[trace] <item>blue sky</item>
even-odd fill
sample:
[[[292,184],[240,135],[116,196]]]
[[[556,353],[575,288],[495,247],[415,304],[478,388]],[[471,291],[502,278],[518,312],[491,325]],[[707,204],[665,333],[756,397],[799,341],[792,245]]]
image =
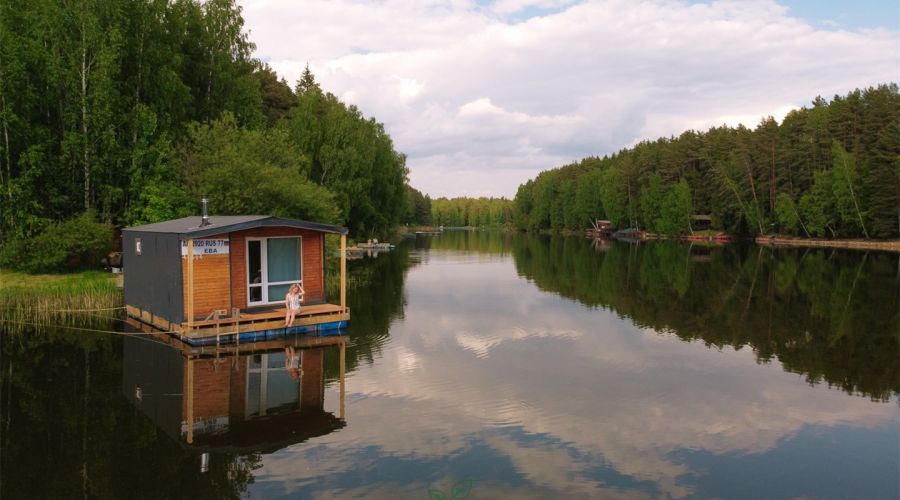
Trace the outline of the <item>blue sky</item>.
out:
[[[256,54],[292,85],[308,63],[322,87],[384,124],[398,151],[407,155],[411,185],[431,196],[513,196],[520,184],[546,170],[580,160],[586,156],[610,154],[639,142],[724,124],[754,126],[767,115],[781,120],[789,111],[809,104],[818,95],[828,98],[856,89],[900,80],[900,32],[897,0],[830,2],[806,0],[360,0],[239,0],[250,36],[257,46]]]
[[[802,18],[814,26],[827,29],[844,29],[851,30],[881,28],[896,30],[900,29],[900,2],[893,0],[856,0],[852,1],[800,0],[778,0],[778,3],[787,7],[791,15]],[[568,5],[577,2],[561,1],[545,6],[529,5],[514,13],[507,15],[509,20],[518,22],[532,18],[560,12]],[[494,0],[476,0],[474,3],[485,10],[498,3]],[[686,0],[688,4],[709,3],[712,0]]]
[[[806,19],[812,25],[824,28],[830,28],[836,25],[844,29],[855,30],[860,29],[883,28],[894,30],[900,29],[900,2],[893,0],[863,0],[841,1],[803,0],[782,0],[778,3],[788,6],[790,14]]]

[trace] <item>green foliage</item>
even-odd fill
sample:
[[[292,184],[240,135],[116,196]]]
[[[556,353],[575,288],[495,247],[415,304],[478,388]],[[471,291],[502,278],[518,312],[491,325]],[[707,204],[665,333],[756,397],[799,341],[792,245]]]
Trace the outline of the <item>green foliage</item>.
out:
[[[340,223],[340,216],[332,195],[327,189],[308,180],[303,173],[308,167],[308,161],[295,145],[291,143],[286,133],[280,129],[250,130],[239,127],[233,116],[227,114],[209,125],[195,125],[190,132],[191,141],[182,153],[181,160],[190,196],[195,200],[207,195],[213,212],[221,215],[244,214],[266,214],[331,223]]]
[[[260,81],[252,75],[258,64],[250,58],[253,47],[244,31],[240,9],[233,0],[146,2],[119,0],[68,2],[9,0],[0,4],[0,137],[0,194],[1,228],[3,237],[31,236],[49,221],[59,221],[88,208],[95,208],[100,217],[117,225],[143,223],[182,213],[183,198],[178,181],[180,174],[171,163],[171,142],[184,137],[185,127],[193,121],[208,122],[227,110],[245,127],[264,124]]]
[[[33,237],[16,239],[7,243],[0,254],[0,265],[30,273],[74,271],[101,267],[101,261],[113,248],[112,242],[113,230],[110,224],[96,222],[96,214],[92,211],[85,212],[67,221],[49,226],[46,230]]]
[[[126,214],[126,225],[130,226],[153,223],[182,217],[190,215],[194,212],[193,207],[195,202],[182,187],[170,182],[161,181],[155,184],[149,184],[138,194],[134,204]]]
[[[412,225],[430,225],[432,222],[432,202],[430,198],[410,186],[407,186],[406,206],[407,210],[405,216],[405,223]]]
[[[837,96],[830,102],[816,97],[811,107],[790,112],[780,124],[768,116],[753,130],[743,127],[714,127],[704,132],[687,131],[678,137],[643,142],[603,158],[591,158],[543,172],[520,186],[513,203],[516,226],[525,229],[585,229],[590,219],[604,215],[618,227],[637,224],[654,232],[686,231],[686,224],[670,222],[664,231],[659,226],[664,198],[681,179],[687,183],[695,213],[710,214],[718,230],[750,235],[768,233],[777,220],[780,232],[837,237],[863,237],[896,238],[900,235],[900,95],[896,83],[854,91],[843,97]],[[807,216],[812,219],[805,228]]]
[[[297,87],[297,102],[281,125],[290,139],[309,160],[309,166],[302,171],[310,180],[327,188],[333,193],[341,216],[353,233],[359,236],[384,235],[403,218],[407,211],[406,198],[407,172],[405,156],[394,150],[392,141],[382,125],[373,119],[366,119],[355,106],[347,106],[332,94],[323,91],[307,68]]]
[[[259,82],[260,88],[262,95],[262,112],[265,116],[267,125],[271,127],[275,125],[279,120],[287,116],[291,108],[296,105],[296,99],[290,87],[284,79],[279,79],[277,74],[267,64],[263,64],[254,71],[253,75]]]
[[[0,236],[8,240],[28,238],[50,223],[92,206],[100,218],[116,225],[136,225],[194,214],[198,197],[209,196],[217,213],[261,213],[345,223],[362,236],[385,233],[407,216],[409,208],[423,221],[431,215],[427,202],[417,197],[414,208],[408,203],[405,156],[397,152],[382,125],[321,89],[307,69],[295,92],[266,65],[251,58],[254,47],[245,30],[240,8],[234,0],[143,2],[119,0],[64,3],[11,1],[0,6],[0,134],[10,142],[0,141]]]
[[[689,232],[691,227],[691,218],[693,213],[691,191],[686,180],[682,179],[670,190],[666,193],[660,208],[660,215],[655,224],[656,228],[659,233],[672,236]]]
[[[431,201],[431,219],[433,224],[450,227],[504,227],[512,224],[513,216],[513,206],[511,201],[504,198],[483,198],[438,198]]]
[[[598,168],[589,169],[583,178],[575,182],[575,197],[573,207],[574,216],[568,224],[577,228],[594,220],[603,213],[603,208],[600,193],[601,172]]]
[[[146,106],[139,104],[135,110],[134,146],[131,151],[129,174],[131,181],[126,189],[127,199],[123,223],[130,226],[158,222],[191,214],[195,204],[179,181],[180,173],[177,163],[172,160],[173,152],[167,136],[156,136],[158,124],[157,115]]]
[[[832,187],[833,181],[831,171],[823,171],[814,173],[814,183],[811,189],[800,198],[800,211],[810,235],[823,237],[829,233],[834,236],[833,228],[835,221],[834,217],[835,211]]]
[[[601,173],[599,192],[606,218],[612,223],[613,227],[622,228],[625,224],[627,220],[628,208],[627,190],[624,177],[618,169],[614,168],[609,168]]]
[[[660,227],[665,195],[662,185],[662,179],[658,171],[650,175],[649,184],[641,189],[640,201],[643,218],[643,226],[648,230],[652,232],[662,232]]]
[[[776,201],[776,219],[780,227],[780,232],[795,233],[799,226],[800,218],[798,209],[792,198],[786,193],[778,193]]]
[[[837,140],[834,139],[832,149],[833,164],[832,173],[832,190],[834,197],[834,203],[840,223],[847,225],[852,225],[858,223],[864,235],[868,237],[863,221],[864,214],[860,212],[858,195],[859,191],[858,173],[854,156],[846,151]]]
[[[537,228],[531,221],[534,204],[533,193],[534,180],[529,180],[518,187],[516,195],[513,201],[513,219],[516,226],[520,228],[532,230]]]
[[[862,162],[867,169],[862,181],[866,200],[865,205],[868,216],[866,223],[872,237],[887,238],[896,235],[900,229],[900,111],[881,119],[887,120],[887,124],[874,136],[869,144],[870,160]],[[886,100],[892,97],[894,101],[900,100],[896,95],[879,96]],[[896,110],[899,106],[888,106],[887,110]],[[877,106],[879,110],[887,106]]]

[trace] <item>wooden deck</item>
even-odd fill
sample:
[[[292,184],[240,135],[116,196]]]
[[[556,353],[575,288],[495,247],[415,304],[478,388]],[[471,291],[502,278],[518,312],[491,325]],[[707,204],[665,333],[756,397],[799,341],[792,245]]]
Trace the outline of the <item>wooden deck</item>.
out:
[[[332,335],[324,336],[301,334],[290,334],[278,339],[237,344],[192,346],[183,342],[169,334],[161,332],[156,328],[133,318],[127,318],[126,323],[136,330],[150,335],[152,339],[170,346],[180,351],[189,359],[195,359],[211,357],[221,357],[260,353],[282,350],[289,345],[297,349],[317,347],[345,346],[348,341],[347,335]]]
[[[259,311],[249,310],[219,311],[207,320],[189,322],[175,323],[134,306],[126,306],[129,316],[163,331],[182,336],[192,340],[258,331],[275,330],[283,327],[286,310],[284,307]],[[333,304],[316,304],[302,307],[291,327],[312,326],[349,320],[350,309]]]

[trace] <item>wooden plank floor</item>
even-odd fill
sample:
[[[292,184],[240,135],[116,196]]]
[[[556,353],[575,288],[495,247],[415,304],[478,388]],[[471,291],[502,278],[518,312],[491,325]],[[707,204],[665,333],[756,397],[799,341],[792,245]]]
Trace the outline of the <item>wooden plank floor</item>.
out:
[[[257,312],[253,312],[241,311],[238,320],[241,322],[252,322],[280,318],[284,318],[286,311],[285,307]],[[314,316],[337,313],[341,311],[341,306],[332,304],[315,304],[317,305],[303,306],[297,318]],[[234,318],[230,317],[225,317],[218,320],[194,321],[192,324],[195,328],[200,327],[215,326],[216,324],[223,325],[234,324]]]

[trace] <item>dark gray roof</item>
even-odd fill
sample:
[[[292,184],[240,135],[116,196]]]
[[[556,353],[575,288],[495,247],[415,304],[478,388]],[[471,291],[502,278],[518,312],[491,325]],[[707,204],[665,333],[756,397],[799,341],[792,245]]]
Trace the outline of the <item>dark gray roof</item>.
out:
[[[186,217],[162,222],[126,228],[122,231],[148,232],[178,234],[181,239],[196,238],[261,227],[290,227],[346,235],[349,231],[345,227],[306,221],[269,216],[257,215],[233,216],[217,216],[211,215],[209,219],[210,225],[201,227],[201,216]]]

